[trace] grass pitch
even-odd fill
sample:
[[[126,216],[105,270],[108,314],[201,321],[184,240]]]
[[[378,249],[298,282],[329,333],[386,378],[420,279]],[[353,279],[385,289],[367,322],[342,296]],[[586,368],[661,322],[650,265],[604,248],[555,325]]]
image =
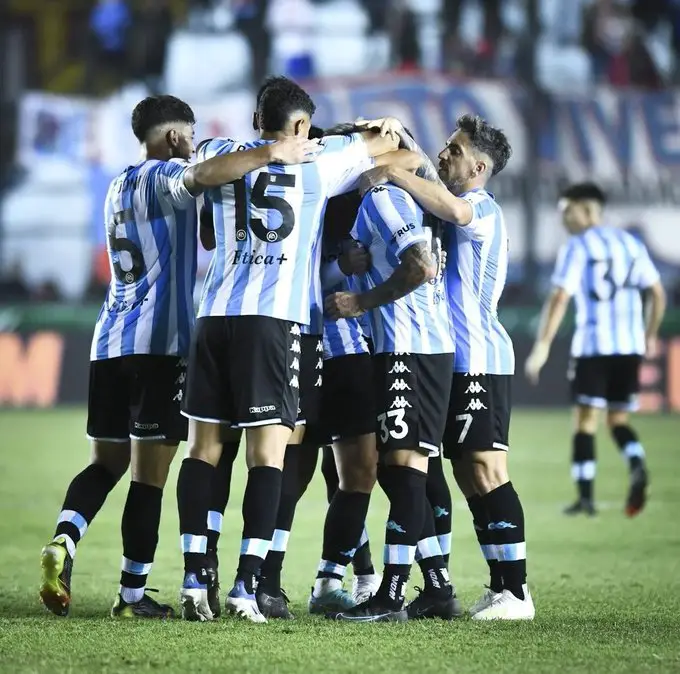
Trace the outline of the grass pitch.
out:
[[[107,617],[117,590],[121,552],[119,524],[127,483],[118,485],[80,546],[74,569],[72,615],[64,620],[46,613],[38,601],[39,551],[50,537],[69,479],[85,465],[88,456],[83,409],[49,411],[0,411],[0,562],[0,672],[116,672],[139,671],[366,673],[427,672],[680,672],[680,417],[640,417],[635,422],[647,450],[652,483],[652,499],[642,515],[630,521],[621,514],[628,473],[607,435],[598,437],[599,471],[596,493],[601,510],[597,519],[566,519],[560,508],[574,497],[569,477],[570,420],[567,412],[517,411],[513,417],[511,461],[513,479],[523,500],[527,518],[529,581],[538,611],[533,624],[479,624],[466,620],[448,623],[430,621],[403,625],[341,625],[308,616],[304,607],[320,552],[321,527],[326,507],[322,477],[318,474],[299,507],[283,575],[297,620],[291,623],[247,624],[224,618],[212,624],[117,622]],[[454,490],[454,544],[451,572],[465,606],[471,604],[481,592],[486,572],[462,497]],[[160,588],[159,600],[175,604],[181,569],[174,490],[178,457],[166,493],[160,543],[149,585]],[[245,471],[240,460],[222,537],[223,585],[227,585],[238,550],[241,524],[240,507]],[[372,502],[369,526],[375,556],[379,562],[386,505],[381,493]],[[413,584],[421,579],[416,569]]]

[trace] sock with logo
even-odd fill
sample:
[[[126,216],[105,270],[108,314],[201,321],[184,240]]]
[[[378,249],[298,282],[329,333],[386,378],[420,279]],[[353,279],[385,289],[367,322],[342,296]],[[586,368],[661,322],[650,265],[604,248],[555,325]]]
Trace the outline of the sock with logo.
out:
[[[339,487],[339,478],[335,461],[333,450],[332,446],[324,446],[322,449],[322,455],[321,470],[326,484],[327,500],[330,503],[335,493]]]
[[[451,547],[452,515],[452,504],[451,493],[446,478],[441,458],[437,457],[429,460],[426,490],[429,505],[433,511],[435,532],[446,566],[448,566]]]
[[[207,552],[216,559],[218,544],[222,528],[223,518],[229,499],[233,465],[238,453],[239,441],[234,442],[226,442],[222,444],[222,453],[214,473],[211,488],[211,496],[207,521]]]
[[[422,531],[425,512],[426,497],[425,493],[427,474],[409,467],[389,465],[381,468],[381,485],[390,502],[389,518],[386,527],[384,554],[384,570],[381,584],[376,594],[376,598],[381,605],[392,610],[401,610],[411,567],[415,557],[416,547]]]
[[[503,582],[495,546],[492,543],[492,537],[488,526],[490,522],[489,516],[482,497],[478,495],[474,495],[466,500],[473,518],[473,524],[479,545],[483,555],[488,565],[490,573],[490,579],[489,586],[491,590],[497,593],[501,593],[503,589]]]
[[[214,466],[202,460],[191,458],[184,458],[180,468],[177,485],[177,499],[179,518],[181,546],[184,558],[185,582],[192,586],[196,581],[201,585],[205,585],[205,556],[207,548],[207,515],[211,498],[211,492],[215,471]]]
[[[236,581],[243,581],[247,592],[252,593],[254,577],[258,575],[271,544],[277,517],[277,505],[280,501],[282,482],[282,470],[268,466],[250,468],[243,500],[243,532]]]
[[[284,559],[298,501],[300,496],[299,467],[300,453],[302,449],[302,445],[292,445],[287,447],[281,479],[281,489],[275,527],[270,548],[260,569],[260,584],[263,591],[272,596],[278,596],[281,589],[281,576]]]
[[[645,451],[635,431],[629,425],[621,425],[611,428],[612,437],[617,444],[623,457],[628,461],[629,469],[633,471],[643,466],[645,461]]]
[[[481,497],[489,516],[488,529],[490,533],[491,544],[495,546],[499,568],[503,581],[503,589],[511,591],[518,599],[524,599],[523,587],[526,582],[526,550],[523,508],[518,495],[510,481]]]
[[[447,569],[435,530],[435,518],[430,504],[427,500],[424,506],[424,523],[416,551],[415,558],[422,572],[424,581],[424,589],[428,594],[438,596],[450,596],[452,590]]]
[[[593,484],[595,477],[596,470],[595,451],[595,444],[594,435],[588,433],[578,432],[573,435],[572,478],[577,486],[579,499],[583,501],[593,501]]]
[[[54,538],[61,537],[64,541],[70,556],[74,558],[77,545],[86,532],[90,524],[103,505],[106,499],[116,484],[118,480],[110,471],[100,464],[90,464],[73,479],[68,488],[62,508],[58,518]]]
[[[364,525],[362,532],[361,537],[352,562],[354,575],[356,576],[369,575],[374,575],[375,571],[372,559],[368,534],[366,527]]]
[[[315,592],[317,596],[322,589],[339,589],[344,578],[347,566],[352,560],[355,554],[357,545],[360,541],[363,528],[370,500],[370,494],[358,492],[348,492],[338,489],[334,495],[327,512],[324,528],[322,558],[319,564],[317,575],[317,579],[333,579],[338,581],[337,588],[333,587],[337,584],[321,583],[315,584]]]
[[[126,603],[135,603],[143,598],[148,575],[151,570],[158,541],[158,534],[160,522],[163,490],[155,486],[131,481],[122,517],[121,526],[123,545],[123,554],[120,585],[120,594]]]

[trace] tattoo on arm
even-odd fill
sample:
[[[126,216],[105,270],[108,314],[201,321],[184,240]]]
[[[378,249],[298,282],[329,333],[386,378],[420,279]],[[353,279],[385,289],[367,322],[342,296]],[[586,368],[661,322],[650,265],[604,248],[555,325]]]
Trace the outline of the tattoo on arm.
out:
[[[429,243],[421,242],[413,245],[404,251],[400,259],[400,264],[386,281],[360,296],[360,302],[363,309],[367,310],[394,302],[412,292],[424,283],[435,277],[436,267]]]

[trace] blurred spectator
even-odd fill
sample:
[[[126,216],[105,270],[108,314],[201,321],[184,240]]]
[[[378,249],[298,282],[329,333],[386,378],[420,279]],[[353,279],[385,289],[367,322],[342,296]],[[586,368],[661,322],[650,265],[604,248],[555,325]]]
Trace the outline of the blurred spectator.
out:
[[[90,15],[88,40],[89,44],[86,77],[86,87],[89,92],[93,93],[101,87],[102,78],[112,80],[103,84],[117,84],[128,74],[127,63],[127,54],[128,34],[131,22],[131,13],[125,0],[98,0]]]
[[[251,51],[252,73],[253,85],[258,88],[268,73],[271,50],[271,38],[268,25],[266,20],[269,0],[233,0],[233,8],[237,29],[241,31],[249,43]]]
[[[313,34],[314,28],[314,7],[310,0],[270,0],[266,19],[266,23],[273,36],[274,54],[276,65],[274,69],[294,79],[302,79],[313,76],[313,63],[310,48],[310,38]],[[254,45],[252,50],[258,49],[258,45]]]
[[[8,303],[24,301],[28,299],[30,295],[29,289],[23,280],[20,265],[17,261],[4,275],[0,277],[0,302],[4,303]]]
[[[369,18],[369,34],[373,34],[379,32],[385,32],[387,28],[387,17],[389,6],[382,0],[361,0],[361,4],[364,6]]]
[[[394,66],[400,70],[408,72],[419,68],[421,61],[421,52],[419,43],[416,18],[414,13],[403,0],[395,0],[391,8],[389,22],[392,39],[392,55],[391,59]]]
[[[167,51],[167,47],[173,28],[172,14],[167,0],[144,0],[141,9],[136,13],[131,33],[131,60],[133,75],[146,83],[151,92],[160,94],[160,80],[163,72]]]

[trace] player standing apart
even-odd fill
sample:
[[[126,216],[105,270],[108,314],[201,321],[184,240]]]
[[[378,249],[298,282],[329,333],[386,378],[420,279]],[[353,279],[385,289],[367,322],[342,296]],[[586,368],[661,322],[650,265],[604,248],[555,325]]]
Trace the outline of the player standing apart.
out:
[[[40,596],[49,610],[58,615],[67,615],[71,599],[71,573],[77,545],[118,480],[131,465],[131,481],[122,519],[123,555],[120,591],[111,615],[125,617],[166,617],[172,613],[171,607],[158,604],[144,592],[157,545],[162,493],[178,443],[186,438],[186,422],[180,414],[190,336],[194,321],[193,299],[196,271],[197,225],[194,198],[205,189],[239,177],[250,170],[266,165],[273,158],[298,162],[305,152],[304,144],[292,142],[189,166],[187,161],[193,153],[194,113],[186,103],[171,96],[156,96],[141,101],[132,112],[132,129],[142,146],[142,160],[126,169],[112,181],[105,203],[105,223],[112,280],[92,340],[87,430],[92,446],[91,463],[70,484],[59,516],[54,540],[43,549]]]
[[[478,117],[466,115],[458,119],[456,129],[439,155],[439,176],[444,184],[425,181],[404,171],[375,169],[366,178],[373,184],[390,181],[408,191],[424,209],[452,226],[448,228],[446,290],[456,338],[456,355],[447,424],[444,439],[444,453],[452,462],[457,483],[468,501],[479,543],[490,570],[490,585],[486,593],[470,610],[473,620],[533,619],[535,611],[526,583],[526,550],[523,509],[518,495],[509,477],[507,464],[511,402],[511,382],[514,371],[514,353],[511,339],[497,318],[497,305],[505,284],[508,259],[508,238],[502,210],[486,187],[488,180],[504,168],[511,154],[511,148],[503,132]],[[387,125],[400,125],[397,120],[388,120]]]
[[[576,327],[571,346],[572,365],[571,372],[573,397],[576,405],[576,427],[572,443],[572,477],[578,487],[577,501],[565,510],[565,514],[595,514],[593,487],[596,469],[594,437],[601,409],[607,409],[607,422],[613,438],[630,468],[630,484],[624,512],[631,517],[638,514],[645,505],[648,480],[644,449],[629,421],[629,414],[636,409],[639,386],[639,371],[643,355],[655,356],[657,335],[665,309],[665,294],[656,269],[643,243],[622,229],[601,224],[606,195],[594,183],[574,184],[565,190],[559,203],[564,225],[571,236],[559,253],[552,280],[553,289],[545,304],[536,342],[526,364],[526,375],[536,384],[572,295],[576,304]],[[646,315],[643,309],[642,292],[648,300]]]

